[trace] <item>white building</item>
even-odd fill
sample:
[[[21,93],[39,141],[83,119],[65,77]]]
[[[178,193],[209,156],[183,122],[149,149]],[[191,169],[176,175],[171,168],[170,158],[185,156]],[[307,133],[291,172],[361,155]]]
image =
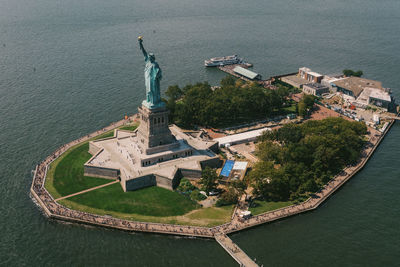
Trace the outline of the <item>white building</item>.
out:
[[[265,128],[259,129],[242,133],[227,136],[219,138],[213,140],[218,142],[220,147],[224,146],[228,146],[254,141],[266,131],[270,131],[271,129],[267,127]]]

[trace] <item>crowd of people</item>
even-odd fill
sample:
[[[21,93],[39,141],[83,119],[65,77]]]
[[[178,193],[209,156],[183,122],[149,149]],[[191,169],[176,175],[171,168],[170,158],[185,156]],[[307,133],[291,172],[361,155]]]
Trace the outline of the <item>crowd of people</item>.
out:
[[[330,181],[320,191],[303,203],[290,206],[257,215],[244,220],[239,217],[239,210],[235,209],[234,215],[231,221],[225,224],[209,228],[205,227],[143,222],[132,221],[105,216],[97,215],[69,209],[57,203],[44,187],[44,184],[48,166],[63,153],[76,144],[89,140],[91,138],[104,132],[123,125],[124,120],[113,124],[101,130],[69,143],[60,147],[37,166],[34,177],[32,187],[35,198],[38,198],[40,204],[48,216],[66,220],[70,220],[116,228],[127,230],[153,232],[184,235],[207,237],[212,237],[216,234],[224,234],[233,232],[267,222],[294,215],[317,207],[333,192],[348,180],[363,166],[373,151],[380,139],[370,138],[371,146],[366,148],[364,158],[355,166],[349,167]]]

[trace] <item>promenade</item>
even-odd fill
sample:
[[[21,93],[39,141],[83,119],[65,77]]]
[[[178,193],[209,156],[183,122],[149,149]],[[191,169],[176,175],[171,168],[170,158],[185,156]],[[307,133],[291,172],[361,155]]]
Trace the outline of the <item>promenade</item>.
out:
[[[385,131],[385,132],[378,136],[371,133],[369,137],[368,144],[364,150],[361,159],[357,165],[347,167],[330,181],[318,192],[303,203],[260,214],[244,220],[239,217],[240,209],[244,204],[243,200],[240,201],[229,223],[213,227],[202,227],[194,226],[165,224],[146,222],[133,221],[98,215],[69,209],[59,204],[49,193],[45,188],[45,180],[49,166],[52,162],[69,149],[74,146],[87,141],[106,132],[124,125],[127,120],[121,120],[93,133],[87,135],[62,146],[37,165],[34,174],[31,190],[31,194],[43,210],[48,217],[61,220],[117,229],[128,231],[135,231],[199,237],[206,238],[215,238],[233,246],[231,242],[225,238],[226,234],[235,232],[262,224],[274,221],[315,209],[360,170],[362,169],[395,121],[393,119]],[[239,257],[247,262],[247,258],[240,253],[243,257]],[[250,262],[246,264],[242,263],[245,266],[252,266]]]

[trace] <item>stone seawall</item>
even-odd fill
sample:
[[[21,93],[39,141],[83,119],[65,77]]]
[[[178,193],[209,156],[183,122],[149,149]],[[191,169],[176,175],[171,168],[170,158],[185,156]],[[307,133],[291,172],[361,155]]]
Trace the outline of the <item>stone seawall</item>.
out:
[[[123,230],[130,231],[137,231],[190,236],[213,238],[215,234],[221,233],[225,234],[235,232],[262,224],[281,219],[301,213],[316,209],[325,200],[359,171],[363,168],[366,163],[392,126],[394,121],[391,122],[383,134],[377,138],[371,137],[370,141],[372,145],[366,148],[360,162],[355,166],[347,168],[328,183],[325,187],[315,194],[315,196],[300,204],[291,206],[257,215],[245,220],[241,220],[238,215],[239,211],[236,208],[230,222],[216,227],[203,227],[180,225],[165,224],[134,221],[120,219],[83,212],[69,209],[57,203],[44,187],[48,168],[52,162],[69,149],[96,136],[113,129],[121,126],[126,122],[122,120],[111,125],[101,130],[78,139],[62,146],[40,163],[36,167],[31,188],[31,195],[37,202],[47,216],[56,219]]]

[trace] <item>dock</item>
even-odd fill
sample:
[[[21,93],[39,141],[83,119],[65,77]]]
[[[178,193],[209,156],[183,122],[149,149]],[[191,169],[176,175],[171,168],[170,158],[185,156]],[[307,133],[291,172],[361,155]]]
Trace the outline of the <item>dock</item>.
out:
[[[266,88],[271,89],[276,89],[272,84],[272,80],[270,79],[265,80],[259,79],[255,80],[257,79],[252,80],[246,77],[235,72],[234,69],[235,67],[239,66],[246,69],[250,67],[249,66],[248,64],[235,64],[231,65],[220,66],[217,68],[233,76],[241,79],[248,82],[255,82],[261,85]]]
[[[239,247],[225,234],[223,233],[219,233],[214,235],[215,239],[237,262],[240,266],[251,267],[258,267],[258,265]]]

